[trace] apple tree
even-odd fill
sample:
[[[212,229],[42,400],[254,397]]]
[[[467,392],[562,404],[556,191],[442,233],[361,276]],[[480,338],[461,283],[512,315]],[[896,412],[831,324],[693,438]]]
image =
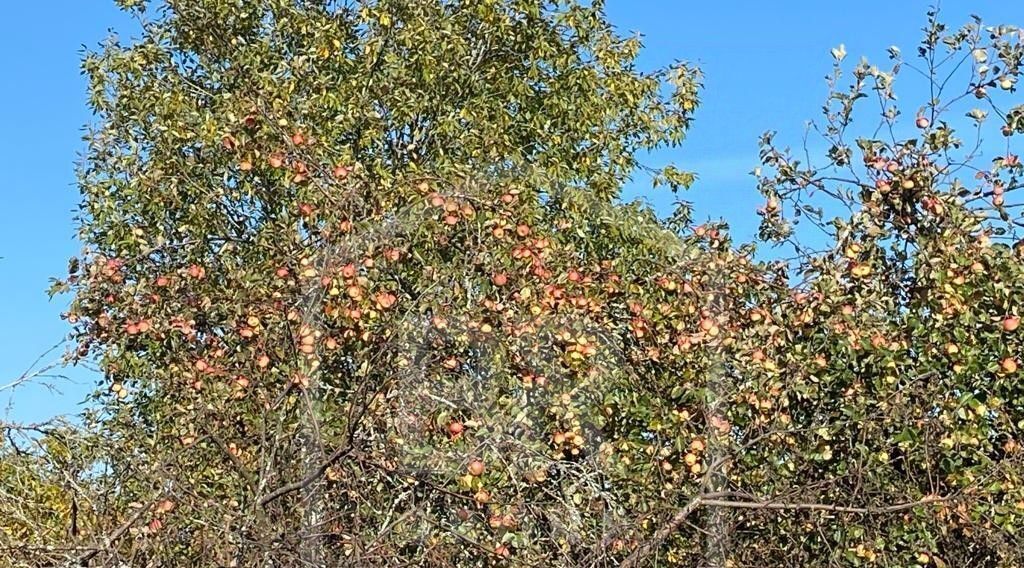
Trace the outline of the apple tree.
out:
[[[90,521],[59,549],[55,535],[10,548],[29,561],[165,565],[724,566],[776,565],[1017,566],[1023,562],[1018,535],[1024,514],[1021,304],[1021,165],[1012,145],[1024,124],[1014,98],[1023,52],[1018,29],[975,22],[949,31],[932,14],[914,59],[893,49],[886,69],[861,61],[845,76],[845,50],[837,47],[825,113],[798,154],[765,134],[756,184],[765,197],[760,243],[734,243],[723,223],[693,224],[686,203],[666,217],[618,197],[623,184],[639,174],[677,190],[694,178],[673,166],[652,170],[639,161],[645,151],[681,143],[697,104],[700,73],[683,63],[651,74],[637,71],[638,39],[617,36],[598,2],[519,0],[311,1],[121,0],[143,22],[144,36],[128,46],[112,40],[84,61],[96,120],[81,173],[83,255],[59,287],[72,291],[75,358],[97,362],[105,377],[82,427],[91,437],[87,480],[52,498],[88,500]],[[896,86],[907,82],[928,97],[918,109],[897,105]],[[43,451],[13,464],[41,476]]]

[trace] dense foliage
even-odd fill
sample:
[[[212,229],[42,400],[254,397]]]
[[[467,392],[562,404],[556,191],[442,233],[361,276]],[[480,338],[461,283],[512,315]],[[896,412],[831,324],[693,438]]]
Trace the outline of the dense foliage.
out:
[[[648,169],[638,161],[645,151],[680,143],[697,104],[700,72],[684,64],[653,73],[637,71],[638,39],[617,37],[597,2],[526,0],[260,0],[170,0],[158,5],[122,0],[144,23],[145,35],[130,46],[111,42],[85,60],[97,120],[81,172],[83,255],[55,290],[73,292],[74,359],[98,363],[106,378],[82,427],[26,430],[0,450],[0,542],[17,564],[284,566],[688,565],[1019,566],[1024,508],[1024,385],[1020,380],[1024,256],[1019,205],[1010,202],[1024,173],[1010,143],[1024,128],[1024,107],[1011,106],[1024,52],[1017,29],[971,24],[948,31],[931,14],[917,58],[908,61],[894,48],[889,70],[860,62],[846,87],[839,47],[824,120],[813,133],[826,146],[820,165],[804,162],[765,134],[757,185],[765,195],[761,237],[790,246],[795,256],[785,262],[731,241],[724,225],[693,225],[685,203],[667,219],[618,198],[621,186],[642,171],[676,191],[693,180],[677,168]],[[897,111],[894,84],[908,68],[927,84],[932,98],[908,117]],[[813,252],[797,222],[821,231]]]

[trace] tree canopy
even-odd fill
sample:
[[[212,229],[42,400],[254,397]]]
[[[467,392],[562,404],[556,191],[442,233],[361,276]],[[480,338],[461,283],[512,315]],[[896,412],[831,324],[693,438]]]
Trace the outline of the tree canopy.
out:
[[[169,0],[158,4],[121,0],[143,22],[144,35],[128,46],[112,41],[84,59],[95,120],[80,173],[82,254],[52,291],[72,293],[73,360],[96,362],[105,376],[81,427],[37,428],[0,448],[0,546],[28,564],[280,566],[694,566],[1020,566],[1024,497],[1021,299],[1024,283],[1021,207],[1012,201],[1024,171],[1012,145],[1024,126],[1015,98],[1023,50],[1017,28],[972,22],[950,31],[931,13],[915,58],[891,50],[887,68],[861,61],[846,72],[845,50],[837,47],[829,97],[812,134],[825,151],[794,153],[765,133],[756,183],[763,195],[761,243],[734,243],[725,224],[694,224],[685,202],[667,216],[619,198],[624,183],[643,174],[675,191],[689,186],[694,176],[673,166],[655,169],[642,164],[644,152],[681,143],[698,104],[702,75],[686,63],[648,74],[636,64],[641,42],[614,32],[599,2],[528,0]],[[927,86],[931,97],[916,109],[897,106],[896,85],[910,72]],[[777,261],[763,250],[773,241],[790,247],[793,258]],[[804,226],[820,231],[824,250],[806,247]]]

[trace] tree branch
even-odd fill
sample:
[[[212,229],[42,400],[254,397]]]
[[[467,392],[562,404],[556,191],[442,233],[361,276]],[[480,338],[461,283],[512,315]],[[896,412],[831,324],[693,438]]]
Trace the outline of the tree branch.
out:
[[[679,511],[649,539],[643,543],[626,558],[620,566],[622,568],[634,568],[652,553],[679,528],[694,511],[701,507],[765,510],[782,510],[791,511],[804,510],[869,515],[894,513],[912,509],[920,506],[947,501],[948,497],[930,496],[914,501],[882,506],[867,506],[861,507],[821,503],[792,503],[772,501],[740,501],[717,499],[720,494],[710,493],[692,499],[684,508]]]
[[[265,507],[271,502],[287,494],[304,489],[319,479],[331,465],[352,451],[352,445],[347,445],[337,449],[319,466],[302,479],[296,482],[282,486],[259,499],[258,506]]]

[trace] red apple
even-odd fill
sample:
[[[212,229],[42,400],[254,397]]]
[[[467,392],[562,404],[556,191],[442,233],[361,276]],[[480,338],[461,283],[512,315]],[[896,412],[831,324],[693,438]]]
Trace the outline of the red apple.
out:
[[[397,301],[397,297],[395,295],[388,292],[383,292],[376,295],[375,299],[378,306],[382,309],[387,309],[395,305]]]
[[[339,179],[346,179],[351,172],[352,167],[344,166],[339,164],[339,165],[334,166],[332,172],[335,177]]]
[[[165,514],[171,512],[175,507],[175,503],[169,499],[163,499],[156,504],[155,511],[159,514]]]
[[[457,421],[453,421],[448,425],[448,430],[451,436],[454,437],[459,436],[464,430],[464,426],[461,422]]]
[[[484,473],[485,467],[483,461],[476,459],[478,460],[474,460],[468,465],[467,470],[471,475],[476,477],[480,476]]]
[[[1000,367],[1003,372],[1007,374],[1011,374],[1015,373],[1018,369],[1018,365],[1015,359],[1011,357],[1006,357],[1000,362]]]
[[[1010,315],[1005,317],[1002,324],[1004,331],[1009,332],[1014,332],[1019,328],[1020,324],[1020,316],[1014,315]]]

